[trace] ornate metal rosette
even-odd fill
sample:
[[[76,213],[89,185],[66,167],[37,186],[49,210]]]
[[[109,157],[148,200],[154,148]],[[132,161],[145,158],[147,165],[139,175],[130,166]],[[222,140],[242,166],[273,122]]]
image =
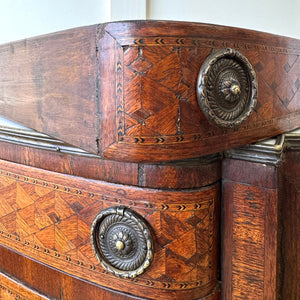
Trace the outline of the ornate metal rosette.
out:
[[[100,212],[93,221],[91,228],[91,242],[95,255],[105,269],[117,276],[125,278],[133,278],[143,273],[145,269],[149,266],[153,258],[153,242],[149,228],[138,214],[126,207],[111,207]]]
[[[234,127],[240,125],[243,121],[249,117],[255,106],[257,101],[257,82],[255,72],[247,58],[237,51],[232,49],[224,49],[213,53],[206,59],[199,72],[197,87],[197,96],[200,107],[208,119],[212,121],[219,126],[226,127]]]

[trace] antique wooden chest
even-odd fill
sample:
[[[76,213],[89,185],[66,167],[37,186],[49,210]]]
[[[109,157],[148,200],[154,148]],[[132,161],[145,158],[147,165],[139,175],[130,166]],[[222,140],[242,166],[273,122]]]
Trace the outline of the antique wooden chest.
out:
[[[196,23],[152,21],[110,23],[78,28],[11,43],[0,46],[0,115],[16,123],[2,123],[0,131],[0,299],[199,299],[300,299],[300,260],[297,254],[300,246],[300,193],[300,108],[300,40],[242,29]]]

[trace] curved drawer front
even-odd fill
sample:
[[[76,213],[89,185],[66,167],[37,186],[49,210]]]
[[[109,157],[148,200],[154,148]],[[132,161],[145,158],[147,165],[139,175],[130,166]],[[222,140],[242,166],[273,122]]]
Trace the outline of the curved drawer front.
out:
[[[30,299],[33,300],[50,300],[50,298],[40,294],[37,292],[23,285],[11,278],[1,273],[0,274],[0,299],[11,300],[19,299],[22,300]]]
[[[100,285],[146,298],[181,299],[192,299],[209,295],[217,288],[217,257],[219,194],[219,183],[212,183],[208,187],[189,190],[170,190],[144,189],[112,184],[59,174],[2,161],[0,167],[1,206],[0,211],[0,243],[31,258],[67,273]],[[133,267],[129,262],[125,268],[123,262],[134,261]],[[98,245],[94,238],[100,238]],[[91,243],[91,227],[93,239]],[[101,266],[97,256],[102,261]]]
[[[111,137],[110,141],[104,139],[102,144],[104,156],[114,159],[154,161],[168,160],[199,156],[246,144],[300,126],[300,42],[296,40],[240,29],[192,23],[162,22],[140,22],[142,23],[107,24],[104,36],[99,42],[100,50],[102,41],[115,48],[114,54],[109,56],[115,65],[115,77],[110,76],[114,83],[107,101],[114,95],[116,100],[116,140]],[[100,51],[100,60],[107,62],[107,52],[102,56]],[[114,37],[109,40],[108,35]]]
[[[104,158],[120,161],[139,162],[169,161],[197,157],[222,151],[269,137],[300,127],[300,40],[242,29],[196,23],[152,21],[135,21],[103,24],[69,30],[23,41],[0,46],[0,70],[2,70],[0,81],[0,109],[3,116]]]

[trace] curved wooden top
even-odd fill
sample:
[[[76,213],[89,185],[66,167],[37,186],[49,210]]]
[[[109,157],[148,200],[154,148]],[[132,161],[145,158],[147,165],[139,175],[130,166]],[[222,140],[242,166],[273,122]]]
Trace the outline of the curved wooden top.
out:
[[[300,127],[300,40],[243,29],[196,23],[153,21],[135,21],[103,24],[69,30],[0,46],[0,109],[3,116],[104,158],[124,161],[147,162],[175,160],[201,156],[225,150],[279,134]],[[258,84],[258,97],[255,111],[239,127],[232,129],[221,128],[207,120],[197,103],[196,94],[197,77],[202,64],[213,50],[231,48],[240,51],[250,62],[256,73]]]

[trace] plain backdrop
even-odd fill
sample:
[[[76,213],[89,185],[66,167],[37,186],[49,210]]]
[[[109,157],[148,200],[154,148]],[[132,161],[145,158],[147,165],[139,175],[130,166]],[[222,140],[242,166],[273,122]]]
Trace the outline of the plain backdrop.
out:
[[[152,19],[193,21],[198,22],[218,24],[253,29],[292,37],[300,39],[300,0],[205,0],[88,0],[0,0],[0,43],[12,41],[75,27],[105,22],[113,20],[136,19]]]

